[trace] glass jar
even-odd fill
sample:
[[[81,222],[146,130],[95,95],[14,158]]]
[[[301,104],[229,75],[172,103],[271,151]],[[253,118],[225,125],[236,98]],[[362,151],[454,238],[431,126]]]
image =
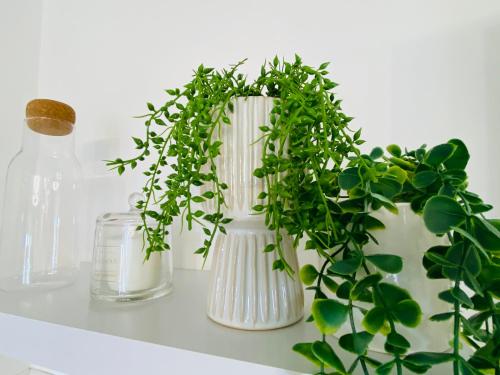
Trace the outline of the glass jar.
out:
[[[79,262],[78,241],[78,231],[81,213],[80,202],[81,167],[74,153],[74,140],[73,129],[75,121],[75,111],[69,106],[60,102],[44,99],[30,101],[26,108],[26,116],[22,147],[9,164],[6,181],[0,237],[0,288],[7,291],[16,290],[60,287],[71,283],[77,276]]]
[[[137,202],[143,198],[140,193],[134,193],[129,198],[130,211],[123,213],[107,213],[97,218],[91,277],[91,296],[97,299],[122,302],[154,299],[168,294],[172,289],[172,279],[173,267],[171,251],[159,252],[152,252],[148,260],[145,259],[145,239],[143,230],[138,230],[137,227],[142,225],[141,211],[136,208]],[[153,227],[155,222],[148,218],[148,226]]]

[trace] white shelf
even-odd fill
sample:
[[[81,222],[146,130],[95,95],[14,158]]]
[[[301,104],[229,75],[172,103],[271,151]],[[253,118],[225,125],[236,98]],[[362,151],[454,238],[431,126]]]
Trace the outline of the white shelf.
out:
[[[312,372],[313,368],[290,350],[294,343],[318,337],[313,326],[301,322],[285,329],[263,332],[251,332],[235,330],[218,325],[207,318],[205,312],[208,271],[175,270],[173,294],[154,301],[120,304],[102,303],[91,300],[89,294],[89,264],[83,263],[78,281],[70,287],[39,294],[0,294],[0,353],[70,374],[112,374],[165,373],[177,368],[187,374],[211,369],[212,373],[227,373],[237,369],[242,373],[264,374],[291,373],[279,369]]]
[[[316,340],[319,335],[312,324],[301,322],[290,327],[272,331],[255,332],[235,330],[218,325],[207,318],[205,312],[208,272],[185,270],[176,270],[174,278],[175,288],[172,294],[151,302],[116,304],[96,302],[89,298],[89,265],[84,262],[78,282],[69,287],[39,294],[0,294],[0,353],[72,375],[127,374],[190,374],[194,373],[219,374],[233,373],[244,374],[290,374],[295,372],[312,373],[317,369],[291,350],[294,343]],[[443,373],[437,368],[435,374]]]

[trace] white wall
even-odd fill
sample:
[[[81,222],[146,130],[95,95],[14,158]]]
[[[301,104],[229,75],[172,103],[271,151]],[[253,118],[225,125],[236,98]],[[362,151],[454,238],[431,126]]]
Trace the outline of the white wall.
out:
[[[27,101],[36,97],[38,85],[38,72],[40,45],[41,17],[42,5],[40,1],[20,0],[12,1],[0,0],[0,197],[3,197],[4,181],[8,163],[12,157],[20,148],[25,106]],[[0,198],[0,207],[2,206],[3,198]]]
[[[39,96],[57,98],[71,103],[77,110],[78,153],[84,164],[94,204],[89,206],[88,215],[93,219],[99,212],[125,209],[127,193],[140,187],[141,175],[118,179],[107,173],[101,160],[126,155],[133,146],[128,137],[142,133],[142,122],[131,117],[145,112],[145,102],[162,103],[164,88],[177,86],[189,79],[192,69],[200,63],[222,68],[245,57],[250,58],[245,69],[252,77],[264,59],[278,55],[290,57],[297,51],[311,65],[329,61],[347,112],[356,117],[355,125],[362,128],[370,146],[397,143],[414,147],[423,143],[436,144],[458,136],[468,144],[473,156],[470,165],[471,187],[497,206],[496,215],[500,213],[499,169],[500,152],[496,144],[500,138],[500,3],[496,0],[456,0],[300,1],[244,1],[227,0],[197,1],[134,0],[83,1],[45,0],[44,4],[39,76]],[[177,255],[178,264],[191,265],[196,263],[190,254],[200,237],[198,233],[176,238],[175,246],[184,251]],[[88,250],[91,249],[91,222],[87,227]],[[1,148],[11,147],[11,141],[1,137]]]

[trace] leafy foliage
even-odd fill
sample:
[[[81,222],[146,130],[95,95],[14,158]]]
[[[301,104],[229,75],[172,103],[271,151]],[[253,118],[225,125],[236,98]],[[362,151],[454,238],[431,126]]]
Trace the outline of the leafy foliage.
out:
[[[428,366],[448,361],[453,362],[453,374],[476,374],[483,370],[500,371],[500,306],[498,302],[500,285],[500,258],[497,250],[500,246],[499,220],[489,220],[482,214],[491,209],[491,205],[485,204],[478,195],[467,190],[467,175],[464,171],[470,156],[466,146],[459,140],[453,139],[427,151],[425,146],[399,156],[399,160],[387,159],[391,162],[403,161],[405,171],[412,181],[396,199],[409,200],[416,212],[422,212],[425,224],[430,231],[437,234],[445,234],[449,240],[449,245],[434,247],[426,252],[423,264],[431,279],[448,279],[454,284],[451,288],[440,293],[439,297],[451,305],[452,311],[437,314],[430,319],[437,321],[454,319],[453,354],[424,353],[414,353],[405,359],[415,365]],[[461,355],[460,336],[474,349],[474,354],[468,359]],[[431,183],[422,184],[422,173],[433,176]]]
[[[224,225],[232,221],[221,213],[227,184],[219,179],[215,160],[219,156],[222,143],[214,134],[230,124],[228,113],[233,110],[232,98],[241,96],[266,95],[275,98],[268,125],[261,127],[262,165],[252,173],[266,183],[253,210],[264,216],[267,227],[276,233],[276,243],[266,245],[263,251],[275,251],[279,257],[272,268],[294,274],[282,253],[282,230],[291,235],[297,247],[301,239],[306,239],[306,251],[317,251],[323,262],[320,269],[307,264],[298,272],[301,279],[315,295],[311,318],[321,334],[321,340],[296,344],[293,349],[319,367],[319,374],[325,374],[327,366],[342,374],[354,372],[359,366],[364,374],[369,374],[368,366],[374,367],[377,374],[389,374],[394,368],[400,375],[405,369],[422,374],[436,364],[453,361],[454,374],[478,373],[479,369],[500,371],[498,362],[500,342],[499,316],[500,274],[500,222],[483,216],[491,207],[467,189],[467,176],[464,170],[469,159],[467,148],[460,140],[454,139],[428,150],[423,146],[413,151],[404,150],[398,145],[387,146],[387,154],[378,146],[366,155],[357,148],[363,143],[361,132],[349,129],[352,118],[343,113],[340,100],[334,92],[336,83],[328,78],[327,62],[316,68],[305,65],[298,55],[293,62],[276,59],[262,67],[259,77],[249,84],[238,70],[242,62],[220,71],[200,65],[185,87],[166,90],[169,99],[159,108],[148,102],[145,138],[132,138],[140,154],[129,160],[116,159],[107,163],[121,174],[128,168],[135,169],[139,162],[154,159],[146,171],[145,198],[138,206],[142,211],[143,224],[140,228],[147,239],[146,254],[170,249],[164,239],[174,218],[179,215],[190,230],[194,224],[201,225],[206,236],[202,246],[196,252],[206,257],[218,232],[225,233]],[[426,252],[423,264],[431,279],[446,278],[453,282],[453,287],[440,293],[440,298],[448,302],[453,309],[433,316],[434,321],[454,320],[453,353],[409,353],[412,344],[399,331],[400,326],[415,328],[422,318],[420,307],[407,291],[382,280],[384,273],[399,274],[404,266],[401,258],[383,251],[379,254],[365,255],[364,245],[376,240],[375,230],[384,228],[384,224],[370,214],[383,207],[396,214],[398,202],[410,202],[414,211],[421,213],[429,231],[449,237],[449,245],[433,247]],[[369,356],[369,347],[374,335],[385,335],[385,349],[392,356],[385,364]],[[352,332],[339,338],[340,349],[330,345],[326,338],[348,323]],[[476,353],[466,360],[460,353],[460,334],[474,349]],[[339,350],[355,353],[355,360],[348,366],[342,362]],[[364,316],[361,328],[356,325],[353,313],[357,308]],[[197,204],[212,200],[213,211],[206,212]],[[154,219],[158,225],[151,227],[146,218]],[[471,316],[462,313],[466,309],[472,312]]]

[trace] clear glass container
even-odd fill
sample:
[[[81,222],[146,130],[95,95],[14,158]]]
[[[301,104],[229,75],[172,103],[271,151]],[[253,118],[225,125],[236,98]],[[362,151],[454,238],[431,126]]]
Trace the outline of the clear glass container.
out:
[[[79,267],[78,236],[79,220],[81,216],[80,202],[81,167],[74,153],[74,141],[73,128],[75,120],[75,114],[72,108],[63,103],[44,99],[38,99],[28,103],[22,146],[10,163],[7,171],[0,238],[0,288],[7,291],[54,288],[66,285],[75,280]]]
[[[143,224],[140,214],[141,210],[136,209],[137,202],[143,198],[141,194],[135,193],[129,197],[130,211],[123,213],[107,213],[97,218],[91,277],[91,294],[93,298],[110,301],[124,302],[154,299],[168,294],[172,289],[172,279],[173,267],[171,251],[159,252],[152,252],[148,260],[145,260],[145,239],[143,230],[137,230],[138,226]],[[147,225],[154,226],[154,220]]]

